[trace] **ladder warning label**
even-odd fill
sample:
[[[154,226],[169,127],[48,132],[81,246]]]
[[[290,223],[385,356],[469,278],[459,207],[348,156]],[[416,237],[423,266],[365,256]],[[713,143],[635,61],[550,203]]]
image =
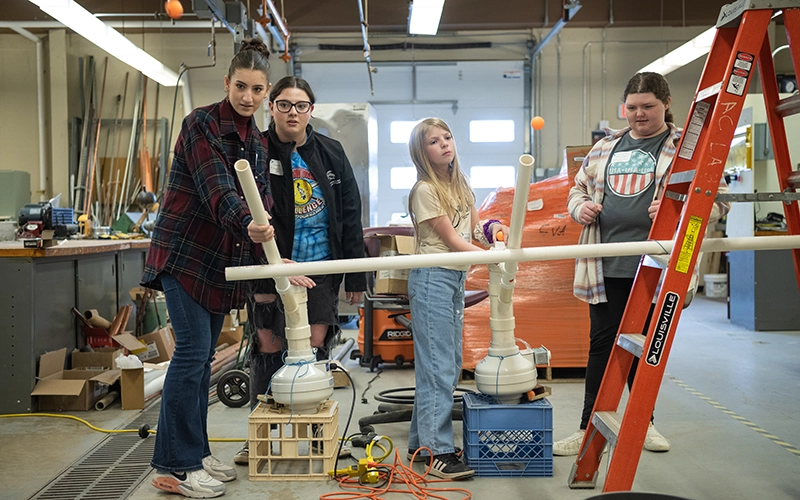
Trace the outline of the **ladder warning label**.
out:
[[[687,127],[683,134],[683,138],[678,156],[687,160],[691,160],[695,151],[702,129],[710,108],[710,103],[706,102],[697,102],[693,111],[691,118]]]
[[[660,362],[668,336],[670,328],[679,304],[680,297],[677,293],[671,292],[667,292],[664,302],[659,313],[658,320],[654,333],[645,358],[648,365],[657,366]]]
[[[726,89],[728,93],[740,96],[743,95],[747,86],[747,82],[755,59],[754,55],[740,51],[737,55]]]
[[[691,259],[695,251],[703,220],[702,218],[695,216],[690,216],[685,235],[681,246],[679,255],[675,270],[686,275],[690,270]]]

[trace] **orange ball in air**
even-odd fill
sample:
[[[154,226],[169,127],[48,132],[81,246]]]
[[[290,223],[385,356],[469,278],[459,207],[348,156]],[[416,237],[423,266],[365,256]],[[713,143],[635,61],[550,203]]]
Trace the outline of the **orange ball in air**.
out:
[[[545,122],[543,118],[540,116],[536,116],[532,118],[530,123],[531,127],[535,130],[541,130],[544,126]]]
[[[168,16],[173,20],[178,19],[181,17],[184,11],[181,2],[178,0],[167,0],[165,3],[165,10]]]

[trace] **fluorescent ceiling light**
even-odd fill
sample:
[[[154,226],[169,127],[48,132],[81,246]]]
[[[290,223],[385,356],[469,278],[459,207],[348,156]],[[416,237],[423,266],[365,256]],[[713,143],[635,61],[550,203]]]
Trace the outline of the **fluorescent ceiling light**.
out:
[[[665,75],[707,54],[710,50],[716,31],[717,27],[712,27],[688,42],[639,70],[639,72],[656,72]]]
[[[410,7],[410,16],[408,29],[410,34],[431,35],[436,35],[438,28],[445,0],[413,0]]]
[[[100,20],[82,7],[73,0],[29,0],[50,16],[96,45],[114,57],[140,71],[146,76],[165,86],[173,87],[177,84],[178,75],[163,64],[136,46],[128,39],[117,31]]]

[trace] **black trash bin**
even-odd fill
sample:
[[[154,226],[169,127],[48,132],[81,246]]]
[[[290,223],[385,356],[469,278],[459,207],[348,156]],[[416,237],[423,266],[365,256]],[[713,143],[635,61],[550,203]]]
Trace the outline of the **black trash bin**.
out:
[[[624,492],[609,492],[587,498],[586,500],[691,500],[684,497],[680,497],[672,495],[659,493],[637,492],[628,491]]]

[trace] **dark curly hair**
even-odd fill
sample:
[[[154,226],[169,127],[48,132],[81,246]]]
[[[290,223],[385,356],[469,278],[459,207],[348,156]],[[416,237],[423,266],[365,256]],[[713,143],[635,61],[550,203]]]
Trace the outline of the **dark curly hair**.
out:
[[[628,82],[623,94],[622,101],[625,102],[629,94],[653,93],[657,99],[666,105],[671,97],[669,85],[665,79],[661,74],[652,72],[642,72],[634,75]],[[665,114],[665,122],[674,123],[674,118],[670,109],[666,109]]]

